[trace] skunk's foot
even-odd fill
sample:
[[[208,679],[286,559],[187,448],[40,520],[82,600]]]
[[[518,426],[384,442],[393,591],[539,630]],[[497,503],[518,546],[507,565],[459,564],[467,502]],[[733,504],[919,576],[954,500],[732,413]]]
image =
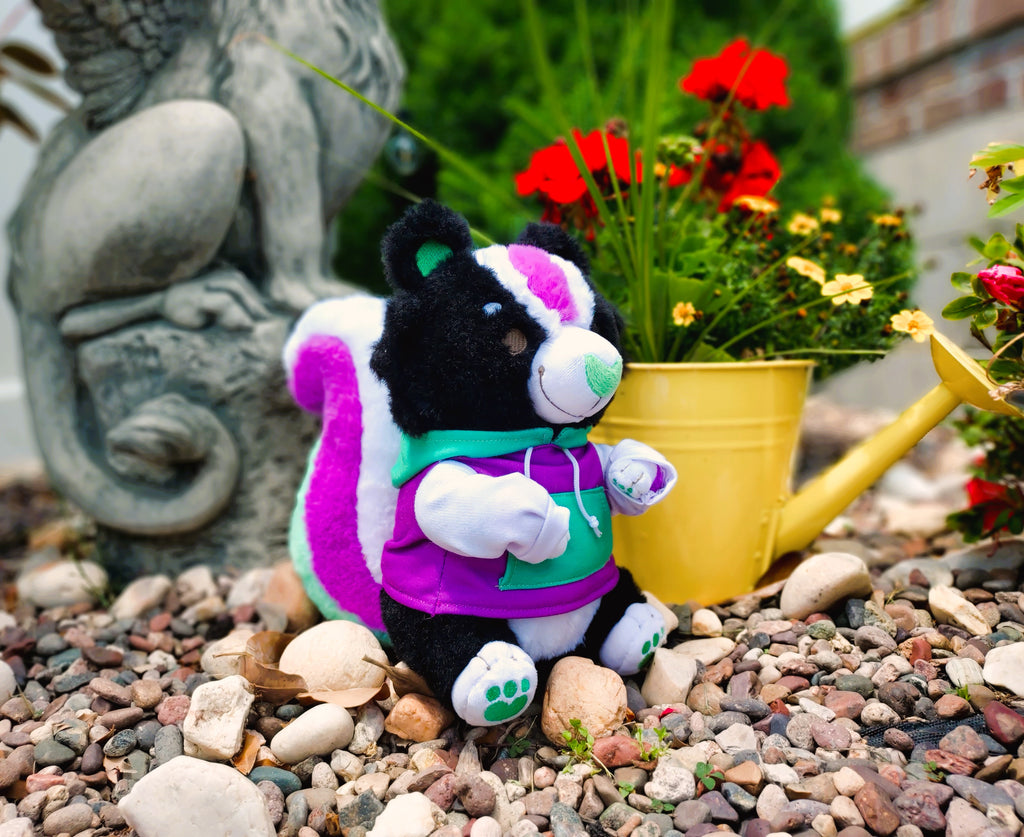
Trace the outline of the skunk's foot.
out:
[[[532,660],[520,647],[504,642],[495,641],[485,644],[459,675],[452,689],[452,702],[456,713],[468,723],[475,726],[491,726],[511,720],[522,714],[532,701],[537,688],[537,672]]]
[[[654,652],[666,640],[666,629],[664,619],[659,611],[653,606],[647,603],[634,603],[627,608],[623,616],[612,629],[602,646],[599,655],[602,665],[612,669],[621,675],[630,675],[638,672],[650,662]]]

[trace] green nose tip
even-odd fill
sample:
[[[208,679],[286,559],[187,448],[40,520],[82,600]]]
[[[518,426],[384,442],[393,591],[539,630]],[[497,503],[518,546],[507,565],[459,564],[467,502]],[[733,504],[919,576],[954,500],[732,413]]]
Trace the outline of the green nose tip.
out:
[[[586,379],[590,390],[599,398],[604,398],[612,394],[616,389],[621,379],[622,369],[622,359],[618,358],[612,363],[608,363],[595,354],[586,354],[584,358]]]

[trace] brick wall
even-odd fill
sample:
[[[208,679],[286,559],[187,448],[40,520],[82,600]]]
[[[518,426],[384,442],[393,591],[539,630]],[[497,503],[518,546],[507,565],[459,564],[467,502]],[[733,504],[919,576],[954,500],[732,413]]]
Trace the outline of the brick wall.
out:
[[[851,81],[855,97],[854,150],[864,154],[937,130],[945,125],[1003,109],[1024,110],[1024,0],[927,0],[907,3],[895,16],[853,38],[850,43]]]

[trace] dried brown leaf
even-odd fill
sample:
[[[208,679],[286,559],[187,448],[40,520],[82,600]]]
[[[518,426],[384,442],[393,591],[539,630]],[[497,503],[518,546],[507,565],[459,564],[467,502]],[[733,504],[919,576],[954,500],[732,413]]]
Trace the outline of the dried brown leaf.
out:
[[[231,760],[236,769],[245,775],[249,774],[255,765],[260,748],[264,744],[266,739],[260,733],[250,730],[246,730],[242,747],[236,755]]]
[[[281,671],[278,667],[281,654],[295,636],[275,631],[262,631],[252,636],[247,642],[245,651],[240,656],[239,673],[252,684],[261,699],[277,704],[284,703],[307,691],[305,680],[301,676]]]
[[[254,634],[246,643],[246,649],[249,654],[263,664],[272,665],[277,665],[286,646],[295,638],[295,634],[289,634],[276,631],[265,630]]]
[[[384,700],[390,693],[386,684],[380,687],[362,687],[343,690],[318,690],[300,694],[296,697],[300,703],[331,703],[347,709],[359,707],[373,700]]]
[[[363,661],[373,664],[383,669],[392,682],[396,694],[400,697],[410,693],[434,697],[433,692],[420,675],[407,668],[401,668],[364,656]]]

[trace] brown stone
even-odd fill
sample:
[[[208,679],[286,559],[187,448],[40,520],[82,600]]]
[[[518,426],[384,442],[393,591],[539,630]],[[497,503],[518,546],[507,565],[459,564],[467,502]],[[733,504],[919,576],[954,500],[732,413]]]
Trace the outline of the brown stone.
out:
[[[786,686],[780,686],[778,682],[767,684],[762,687],[759,696],[761,700],[770,705],[777,700],[783,700],[792,694],[792,690]]]
[[[124,655],[120,650],[103,646],[94,646],[82,648],[82,656],[90,663],[100,669],[109,668],[115,668],[121,665]]]
[[[969,759],[958,756],[940,749],[932,749],[925,752],[925,761],[935,762],[937,768],[947,773],[955,773],[961,775],[972,775],[978,766]]]
[[[641,748],[637,741],[631,737],[620,735],[614,735],[597,739],[593,747],[593,755],[598,762],[609,768],[625,766],[641,758]]]
[[[701,682],[719,685],[729,680],[733,674],[733,663],[727,658],[708,666]]]
[[[311,627],[320,621],[320,615],[316,607],[306,594],[305,589],[291,561],[282,561],[275,566],[263,597],[264,601],[281,609],[287,618],[288,631],[298,633]]]
[[[1013,760],[1013,756],[1006,754],[1005,755],[986,760],[985,764],[980,768],[974,776],[978,780],[991,783],[1003,778],[1008,768]]]
[[[129,705],[132,701],[130,689],[123,685],[114,682],[103,677],[95,677],[89,684],[87,688],[96,695],[108,701],[112,704],[123,707]]]
[[[705,715],[715,715],[721,712],[721,700],[726,694],[716,683],[702,682],[693,686],[687,696],[686,705],[695,712],[699,712]]]
[[[443,731],[455,721],[455,715],[435,698],[414,694],[407,694],[399,699],[385,720],[385,730],[411,741],[422,742],[437,739]]]
[[[838,718],[845,718],[856,720],[866,704],[866,699],[857,692],[836,690],[825,694],[824,704],[827,708],[834,712]]]
[[[571,728],[571,720],[579,720],[595,738],[610,734],[624,721],[626,714],[626,689],[621,677],[612,670],[596,665],[588,659],[576,657],[566,657],[559,660],[552,669],[543,701],[541,716],[541,728],[549,740],[559,746],[564,746],[563,731]]]
[[[435,764],[422,770],[409,784],[407,788],[407,792],[424,792],[444,776],[454,773],[446,764]]]
[[[984,742],[975,730],[965,725],[961,725],[952,730],[939,741],[939,749],[959,757],[977,762],[982,760],[988,756],[988,749]]]
[[[450,771],[437,778],[423,793],[426,797],[444,811],[450,811],[456,796],[456,785],[458,780],[455,774]]]
[[[131,698],[133,703],[137,706],[143,709],[151,709],[158,705],[163,697],[163,692],[158,681],[147,679],[140,679],[132,683],[130,687]]]
[[[758,794],[764,782],[763,772],[755,762],[747,760],[725,771],[725,781],[735,783],[751,794]]]
[[[949,720],[962,718],[974,714],[971,706],[968,701],[958,695],[950,693],[944,695],[934,702],[935,710],[940,719]]]
[[[984,716],[989,732],[997,741],[1005,746],[1012,747],[1018,744],[1024,737],[1024,717],[1008,707],[996,701],[991,701],[984,708]]]
[[[901,823],[899,813],[889,796],[881,790],[878,784],[867,781],[854,797],[854,801],[869,830],[884,837],[895,832]]]
[[[102,715],[98,718],[98,722],[109,729],[114,730],[124,729],[133,726],[144,718],[146,712],[138,707],[131,706],[124,708],[110,711]]]

